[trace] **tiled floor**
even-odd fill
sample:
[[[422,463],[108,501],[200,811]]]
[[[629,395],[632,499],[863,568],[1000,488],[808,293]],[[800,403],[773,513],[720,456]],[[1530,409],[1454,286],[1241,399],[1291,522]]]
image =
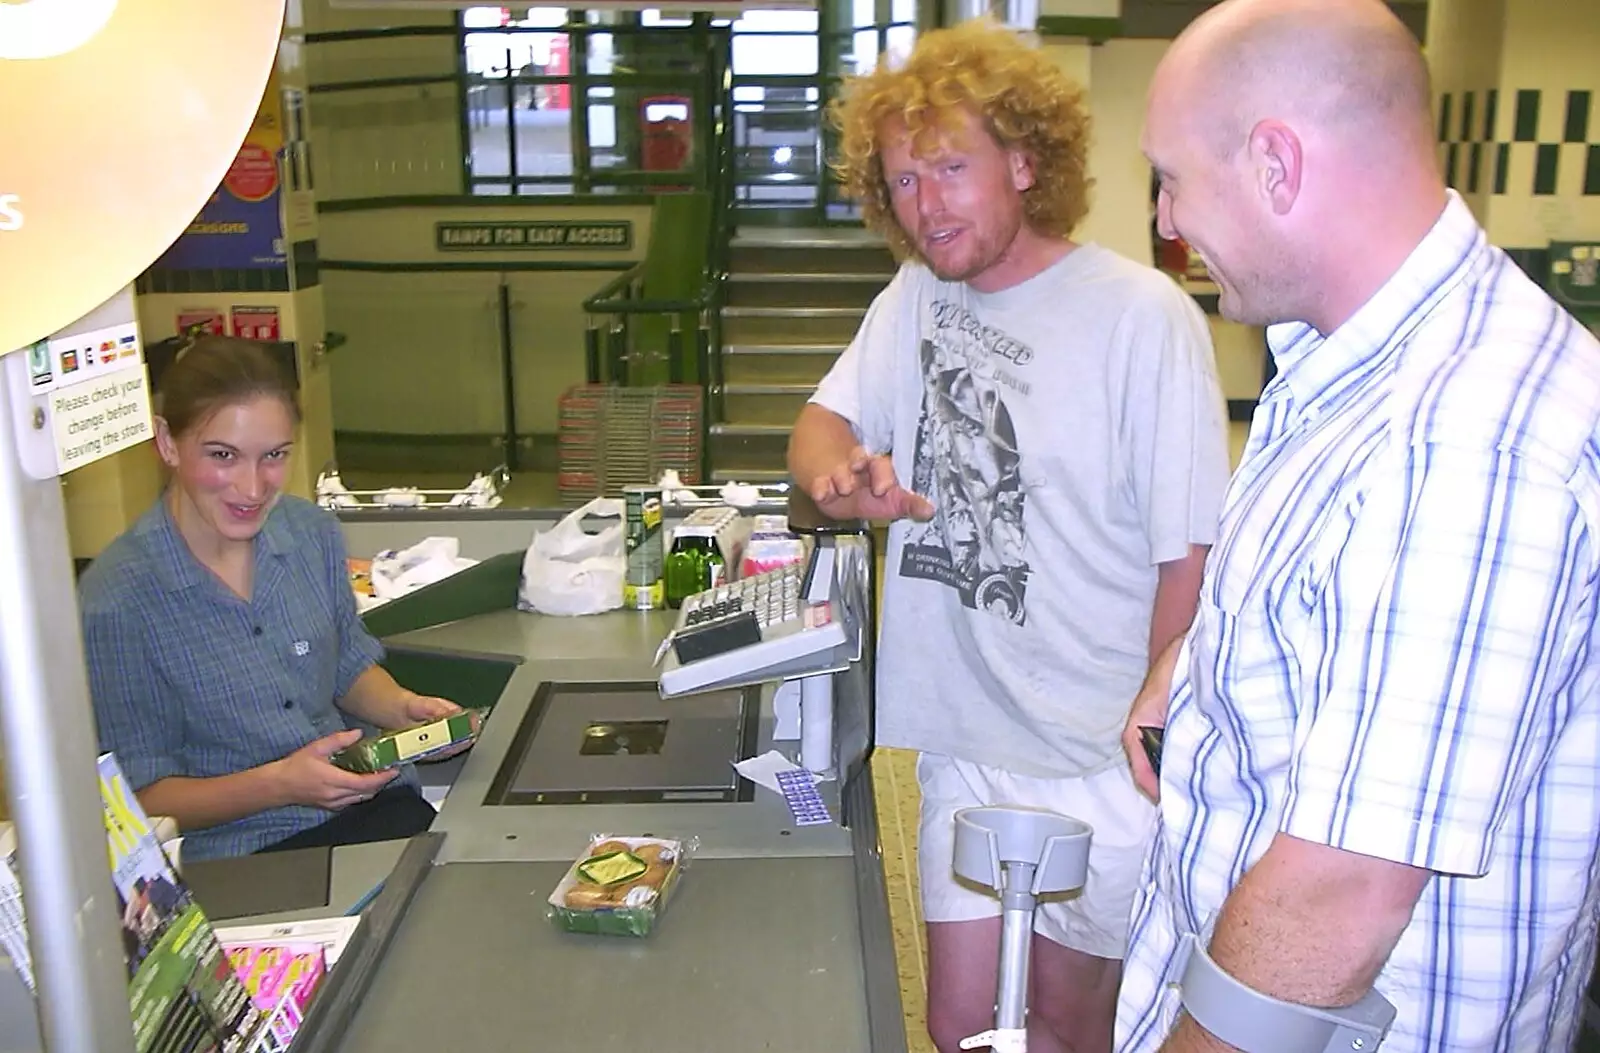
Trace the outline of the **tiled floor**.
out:
[[[935,1053],[925,1027],[926,962],[916,860],[920,799],[915,771],[915,753],[897,749],[879,749],[873,760],[874,789],[877,797],[880,838],[897,959],[909,1053]]]

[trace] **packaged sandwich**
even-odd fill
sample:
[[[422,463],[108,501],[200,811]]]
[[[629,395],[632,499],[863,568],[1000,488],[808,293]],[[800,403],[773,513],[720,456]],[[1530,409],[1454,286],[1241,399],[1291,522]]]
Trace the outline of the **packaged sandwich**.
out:
[[[386,770],[405,762],[424,763],[461,749],[475,740],[482,728],[483,714],[481,710],[464,710],[448,717],[364,738],[333,755],[330,759],[336,766],[355,773],[369,773]]]
[[[550,918],[560,927],[571,932],[642,937],[649,935],[663,911],[697,843],[649,837],[622,837],[597,834],[548,898]]]

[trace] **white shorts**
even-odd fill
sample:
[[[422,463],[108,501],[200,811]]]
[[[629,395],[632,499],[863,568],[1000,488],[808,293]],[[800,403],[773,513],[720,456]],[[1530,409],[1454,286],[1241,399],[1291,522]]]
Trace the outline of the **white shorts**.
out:
[[[1035,931],[1058,944],[1098,957],[1121,959],[1125,954],[1132,903],[1157,815],[1155,806],[1138,791],[1125,764],[1081,779],[1038,779],[941,755],[923,753],[918,758],[917,773],[922,795],[918,855],[924,920],[931,923],[975,920],[1000,916],[1000,901],[994,892],[962,881],[953,871],[954,813],[967,807],[1017,805],[1051,810],[1087,822],[1093,829],[1086,886],[1078,893],[1041,900],[1035,915]]]

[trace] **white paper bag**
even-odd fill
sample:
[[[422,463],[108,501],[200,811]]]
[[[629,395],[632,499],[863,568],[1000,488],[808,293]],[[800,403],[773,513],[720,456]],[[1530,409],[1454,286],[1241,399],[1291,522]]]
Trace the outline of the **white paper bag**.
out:
[[[519,608],[549,615],[572,616],[599,613],[621,607],[626,561],[624,547],[623,500],[598,498],[568,514],[551,529],[535,534],[525,557],[519,599]],[[585,532],[582,521],[588,516],[615,518],[619,521],[595,534]]]

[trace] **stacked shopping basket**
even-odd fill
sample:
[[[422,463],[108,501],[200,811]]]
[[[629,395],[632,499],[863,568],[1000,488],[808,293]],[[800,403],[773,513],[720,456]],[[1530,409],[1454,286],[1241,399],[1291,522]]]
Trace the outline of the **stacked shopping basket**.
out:
[[[675,470],[684,485],[700,484],[704,451],[702,390],[696,385],[667,385],[637,388],[595,384],[572,387],[559,400],[558,439],[558,489],[561,502],[572,507],[597,496],[620,496],[624,486],[657,482],[667,470]]]

